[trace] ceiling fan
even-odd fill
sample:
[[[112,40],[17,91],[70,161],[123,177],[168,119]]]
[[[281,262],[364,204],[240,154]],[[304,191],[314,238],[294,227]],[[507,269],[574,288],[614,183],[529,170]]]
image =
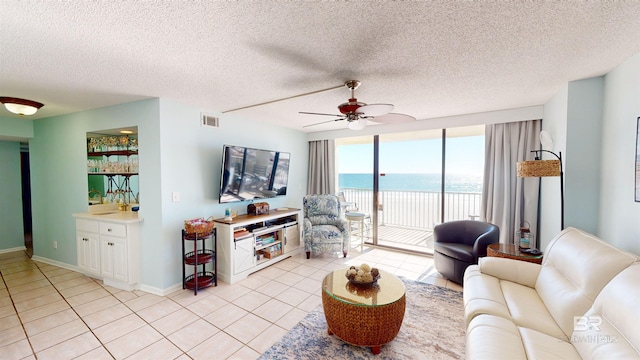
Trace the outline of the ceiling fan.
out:
[[[351,90],[351,98],[346,102],[337,106],[341,114],[333,114],[309,112],[298,112],[303,114],[329,116],[333,116],[338,118],[304,126],[302,127],[308,127],[330,122],[347,120],[349,129],[356,130],[362,129],[366,126],[368,121],[387,124],[407,122],[416,120],[415,117],[409,115],[396,113],[391,113],[394,107],[392,104],[367,104],[363,102],[359,102],[355,97],[355,90],[360,86],[361,82],[357,80],[348,80],[344,85]]]

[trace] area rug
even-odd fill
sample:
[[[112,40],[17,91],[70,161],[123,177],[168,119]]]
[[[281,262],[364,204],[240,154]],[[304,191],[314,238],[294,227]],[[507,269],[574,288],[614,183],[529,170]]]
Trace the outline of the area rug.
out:
[[[327,325],[321,304],[303,319],[280,340],[264,353],[259,359],[458,359],[464,359],[465,334],[462,293],[442,287],[415,281],[402,279],[406,286],[406,310],[404,320],[398,335],[391,343],[382,346],[380,354],[374,356],[369,348],[346,344],[336,337],[327,333]]]

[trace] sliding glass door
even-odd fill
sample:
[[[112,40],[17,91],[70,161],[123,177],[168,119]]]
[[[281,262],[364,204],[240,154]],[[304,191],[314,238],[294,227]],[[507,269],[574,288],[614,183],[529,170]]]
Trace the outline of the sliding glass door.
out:
[[[438,129],[418,132],[378,135],[378,172],[379,186],[377,190],[378,206],[378,217],[376,227],[377,237],[372,243],[383,246],[400,247],[407,250],[426,251],[433,248],[432,238],[430,229],[440,221],[440,200],[442,185],[442,131]]]
[[[338,188],[344,193],[348,210],[365,213],[367,221],[366,243],[374,245],[400,248],[406,250],[431,253],[433,249],[433,227],[444,221],[467,219],[476,219],[479,213],[481,195],[484,152],[484,125],[453,129],[441,129],[340,139],[336,139],[337,155]]]
[[[445,152],[444,161],[445,167],[444,171],[445,177],[444,185],[443,217],[442,221],[465,220],[469,219],[474,220],[479,219],[483,181],[484,161],[484,126],[478,127],[465,127],[445,129]]]

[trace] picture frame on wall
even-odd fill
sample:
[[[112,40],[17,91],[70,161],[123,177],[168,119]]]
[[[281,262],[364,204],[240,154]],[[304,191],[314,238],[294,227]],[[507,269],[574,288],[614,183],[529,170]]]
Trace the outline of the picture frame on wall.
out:
[[[636,144],[635,161],[635,202],[640,202],[640,117],[638,117],[637,120]]]

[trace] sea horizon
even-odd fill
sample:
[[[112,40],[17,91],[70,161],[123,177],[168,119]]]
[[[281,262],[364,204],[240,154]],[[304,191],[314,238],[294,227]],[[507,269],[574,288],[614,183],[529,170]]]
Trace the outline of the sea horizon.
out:
[[[414,191],[437,192],[441,192],[441,174],[411,173],[385,173],[385,175],[380,177],[380,181],[379,186],[380,190],[393,191]],[[445,192],[460,193],[481,193],[483,185],[482,175],[454,174],[446,174]],[[348,188],[361,189],[373,189],[373,183],[372,174],[354,173],[343,173],[338,175],[338,187],[342,189]]]

